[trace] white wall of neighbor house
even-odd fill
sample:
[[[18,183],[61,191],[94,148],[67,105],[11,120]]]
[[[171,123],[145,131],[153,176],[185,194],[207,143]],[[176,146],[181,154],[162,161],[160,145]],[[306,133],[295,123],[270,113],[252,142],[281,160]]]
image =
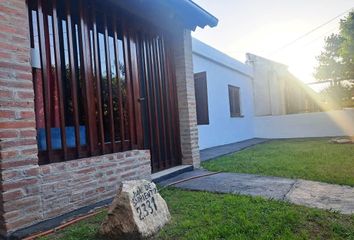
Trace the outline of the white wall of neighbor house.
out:
[[[253,86],[258,83],[253,80],[253,77],[257,77],[257,72],[253,72],[252,65],[244,64],[205,44],[196,39],[192,39],[193,55],[193,67],[194,73],[206,72],[208,100],[209,124],[203,125],[198,125],[199,139],[199,146],[201,150],[204,149],[254,138],[294,138],[317,137],[354,136],[354,109],[346,109],[334,111],[293,114],[286,115],[282,107],[274,109],[268,102],[269,96],[273,94],[273,100],[280,101],[275,95],[279,95],[279,90],[276,86],[276,79],[272,82],[273,86]],[[228,86],[230,85],[235,86],[240,88],[240,104],[242,117],[230,117],[230,108]],[[258,115],[256,112],[254,101],[259,101],[262,111],[266,109],[269,112],[261,112],[259,108]],[[254,87],[261,90],[266,87],[267,97],[262,91],[254,92]],[[254,94],[260,94],[255,98]],[[264,114],[269,116],[258,116]]]
[[[254,110],[253,106],[252,77],[252,71],[251,67],[244,64],[193,38],[193,57],[194,73],[205,71],[207,76],[208,101],[209,117],[209,125],[198,125],[199,137],[199,143],[200,149],[203,149],[249,139],[254,137],[253,124]],[[230,117],[230,113],[228,85],[236,86],[240,88],[240,97],[241,113],[242,117]]]
[[[292,138],[315,137],[351,136],[354,136],[354,108],[348,108],[342,110],[323,112],[296,114],[274,116],[254,117],[254,128],[256,137],[265,138]]]
[[[281,115],[286,113],[285,104],[284,88],[285,80],[285,76],[288,70],[286,65],[280,64],[256,55],[248,53],[246,54],[247,60],[247,64],[253,68],[253,86],[254,110],[256,116]]]

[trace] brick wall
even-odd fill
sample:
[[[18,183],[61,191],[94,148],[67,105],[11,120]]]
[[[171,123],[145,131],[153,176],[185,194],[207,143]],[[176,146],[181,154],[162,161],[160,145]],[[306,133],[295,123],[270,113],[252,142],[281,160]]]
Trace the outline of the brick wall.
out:
[[[93,204],[99,201],[113,197],[117,193],[118,183],[124,180],[139,179],[145,179],[149,180],[151,176],[150,157],[149,150],[134,150],[126,152],[111,154],[102,156],[76,160],[68,162],[41,166],[39,169],[40,181],[40,186],[42,210],[44,219],[48,219],[79,208]]]
[[[95,203],[107,199],[114,197],[120,182],[124,180],[137,179],[151,179],[150,157],[149,150],[133,150],[131,151],[81,159],[66,162],[34,167],[30,169],[16,168],[2,174],[7,177],[2,189],[3,205],[3,218],[5,226],[3,235],[34,224]]]
[[[34,109],[34,97],[31,70],[29,59],[30,55],[27,9],[26,4],[24,0],[4,0],[0,2],[0,136],[1,184],[0,189],[2,193],[1,198],[2,203],[0,208],[2,219],[0,227],[0,233],[5,234],[7,229],[12,228],[14,223],[6,221],[9,219],[15,219],[23,214],[21,208],[29,203],[33,203],[31,209],[27,210],[32,213],[31,220],[39,219],[37,212],[39,208],[39,198],[34,196],[32,186],[39,182],[35,172],[38,167]],[[25,177],[17,180],[12,180],[20,175]],[[21,198],[21,201],[15,200]]]
[[[176,69],[176,78],[178,101],[179,117],[180,131],[182,155],[182,164],[191,164],[195,167],[200,167],[200,161],[198,141],[198,133],[196,113],[196,108],[194,84],[193,64],[192,53],[192,45],[191,32],[186,30],[181,30],[174,37],[174,43],[173,45],[175,57],[174,61]]]

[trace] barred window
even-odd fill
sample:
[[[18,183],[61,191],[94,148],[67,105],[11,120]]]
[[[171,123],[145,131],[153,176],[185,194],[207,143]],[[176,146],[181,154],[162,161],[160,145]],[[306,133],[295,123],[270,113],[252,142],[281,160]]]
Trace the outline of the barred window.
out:
[[[138,148],[136,122],[140,116],[135,115],[136,104],[132,99],[139,89],[135,87],[131,74],[137,60],[131,48],[134,43],[122,24],[113,17],[105,14],[85,1],[29,0],[29,8],[31,43],[31,61],[33,70],[38,147],[40,164],[66,160]]]
[[[156,171],[180,164],[181,156],[179,138],[178,110],[172,47],[172,35],[157,27],[148,24],[132,15],[110,5],[109,1],[90,0],[28,0],[31,43],[31,59],[35,96],[35,102],[39,163],[44,164],[135,149],[150,149],[152,170]]]

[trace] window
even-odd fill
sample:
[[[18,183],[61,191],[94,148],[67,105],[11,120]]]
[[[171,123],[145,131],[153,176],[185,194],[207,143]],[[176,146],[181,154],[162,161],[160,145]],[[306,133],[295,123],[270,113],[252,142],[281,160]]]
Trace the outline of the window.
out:
[[[229,93],[229,98],[230,112],[230,116],[233,117],[243,117],[241,116],[240,101],[240,88],[238,87],[233,86],[229,85],[228,87]]]
[[[134,39],[116,19],[115,16],[105,14],[100,7],[89,4],[83,0],[76,1],[44,0],[28,0],[29,11],[32,55],[31,59],[34,83],[37,135],[39,154],[39,163],[42,164],[110,153],[124,150],[135,149],[139,147],[137,124],[140,116],[137,112],[137,104],[133,97],[138,97],[138,84],[133,76],[137,71],[137,62]]]
[[[206,72],[201,72],[199,73],[194,74],[195,93],[196,101],[197,122],[198,125],[205,125],[209,124],[208,102],[207,85],[207,83]]]

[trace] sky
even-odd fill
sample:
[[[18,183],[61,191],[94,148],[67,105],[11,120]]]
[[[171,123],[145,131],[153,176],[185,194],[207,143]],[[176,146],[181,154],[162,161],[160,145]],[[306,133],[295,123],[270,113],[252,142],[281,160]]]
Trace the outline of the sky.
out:
[[[321,28],[286,48],[281,48],[308,32],[324,23],[354,7],[354,0],[193,0],[199,5],[219,19],[219,25],[213,28],[197,29],[192,35],[196,38],[229,55],[243,62],[245,61],[245,53],[252,53],[288,65],[291,72],[301,80],[308,83],[315,81],[313,75],[314,69],[317,64],[316,56],[320,54],[324,46],[324,38],[332,33],[338,33],[339,20],[348,15],[347,13]]]

